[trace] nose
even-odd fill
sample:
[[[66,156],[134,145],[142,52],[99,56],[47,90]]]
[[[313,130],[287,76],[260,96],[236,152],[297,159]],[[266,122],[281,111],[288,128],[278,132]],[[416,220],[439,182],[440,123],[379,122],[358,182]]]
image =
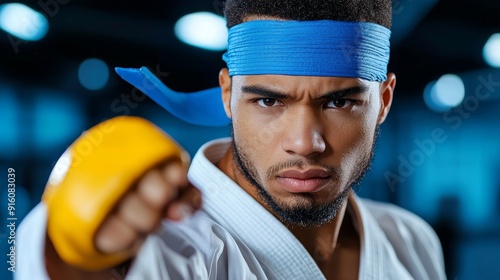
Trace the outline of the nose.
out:
[[[313,110],[304,108],[300,110],[295,110],[295,112],[289,112],[286,118],[286,123],[281,143],[282,149],[288,153],[308,157],[319,154],[325,151],[326,147],[326,143],[323,134],[323,130],[320,118]]]

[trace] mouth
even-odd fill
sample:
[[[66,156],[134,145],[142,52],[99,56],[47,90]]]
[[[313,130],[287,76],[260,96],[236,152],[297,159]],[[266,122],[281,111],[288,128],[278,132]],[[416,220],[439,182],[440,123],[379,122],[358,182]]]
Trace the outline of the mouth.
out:
[[[331,177],[330,174],[323,169],[317,169],[299,170],[296,169],[292,170],[287,170],[279,172],[276,179],[283,189],[291,193],[310,193],[317,192],[323,189]]]

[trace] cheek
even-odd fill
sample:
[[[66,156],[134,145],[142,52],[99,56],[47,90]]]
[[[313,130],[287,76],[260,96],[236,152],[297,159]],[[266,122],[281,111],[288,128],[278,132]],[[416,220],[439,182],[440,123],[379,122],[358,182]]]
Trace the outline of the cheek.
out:
[[[376,112],[373,110],[368,110],[371,112],[354,117],[347,118],[339,122],[332,122],[334,123],[328,133],[328,139],[333,151],[333,156],[338,163],[342,166],[354,166],[358,164],[361,159],[365,158],[367,154],[371,153],[376,126],[377,116]]]
[[[233,114],[233,135],[235,143],[237,144],[240,150],[251,163],[257,172],[261,173],[262,166],[266,166],[266,154],[270,154],[268,150],[272,145],[269,140],[272,138],[271,131],[267,126],[262,125],[259,121],[245,116],[245,112],[239,110],[238,114]]]
[[[259,155],[263,153],[267,150],[272,151],[272,147],[277,147],[278,141],[279,130],[283,128],[284,124],[281,118],[256,113],[254,108],[245,104],[237,106],[236,104],[233,104],[233,112],[237,112],[233,116],[232,121],[233,119],[235,139],[239,141],[238,143],[244,143],[248,149],[252,149],[255,155]]]

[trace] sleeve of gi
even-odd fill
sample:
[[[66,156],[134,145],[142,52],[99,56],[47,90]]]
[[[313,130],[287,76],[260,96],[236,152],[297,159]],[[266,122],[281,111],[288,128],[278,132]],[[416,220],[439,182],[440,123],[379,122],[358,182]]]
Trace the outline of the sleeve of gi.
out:
[[[46,232],[47,209],[45,203],[39,203],[23,220],[20,225],[17,232],[17,246],[18,261],[16,271],[14,274],[14,280],[26,280],[35,279],[44,280],[49,278],[45,268],[45,261],[44,251]]]

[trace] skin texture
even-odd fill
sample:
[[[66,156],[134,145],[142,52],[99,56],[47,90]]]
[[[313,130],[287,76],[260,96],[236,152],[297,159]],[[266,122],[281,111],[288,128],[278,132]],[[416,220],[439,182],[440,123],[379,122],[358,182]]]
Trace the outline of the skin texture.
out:
[[[225,68],[220,76],[226,113],[232,118],[234,143],[250,164],[255,179],[282,208],[292,208],[324,205],[333,201],[355,182],[368,162],[372,152],[376,128],[385,118],[391,98],[385,98],[389,104],[384,103],[380,93],[381,84],[351,78],[303,77],[272,75],[241,76],[229,78]],[[289,169],[308,170],[313,168],[326,170],[330,176],[325,187],[314,193],[297,194],[288,192],[283,189],[276,177],[280,171]],[[350,96],[332,100],[319,98],[327,93],[354,88],[363,88],[359,91],[354,89]],[[285,98],[275,99],[264,97],[260,94],[243,90],[249,87],[264,89],[282,94]],[[239,185],[259,201],[263,201],[255,187],[246,179]],[[234,172],[234,176],[238,178],[241,172]]]
[[[396,81],[395,74],[389,73],[387,81],[380,83],[351,78],[323,77],[305,77],[278,75],[237,76],[230,78],[227,69],[222,69],[218,78],[222,89],[222,97],[227,115],[232,119],[234,148],[229,150],[219,163],[219,168],[286,225],[301,242],[315,259],[326,276],[356,279],[359,268],[359,237],[350,218],[345,215],[347,204],[345,195],[367,166],[372,154],[377,127],[385,120],[390,108]],[[281,170],[301,170],[320,169],[328,172],[329,177],[320,189],[308,193],[293,193],[286,190],[278,178]],[[325,215],[323,220],[309,223],[303,219],[294,220],[279,212],[320,208],[326,205],[336,205]],[[339,92],[350,92],[347,96],[339,97]],[[333,93],[329,98],[322,98],[328,93]],[[242,165],[238,157],[244,157]],[[267,198],[261,192],[267,193]],[[277,204],[272,205],[271,200]]]

